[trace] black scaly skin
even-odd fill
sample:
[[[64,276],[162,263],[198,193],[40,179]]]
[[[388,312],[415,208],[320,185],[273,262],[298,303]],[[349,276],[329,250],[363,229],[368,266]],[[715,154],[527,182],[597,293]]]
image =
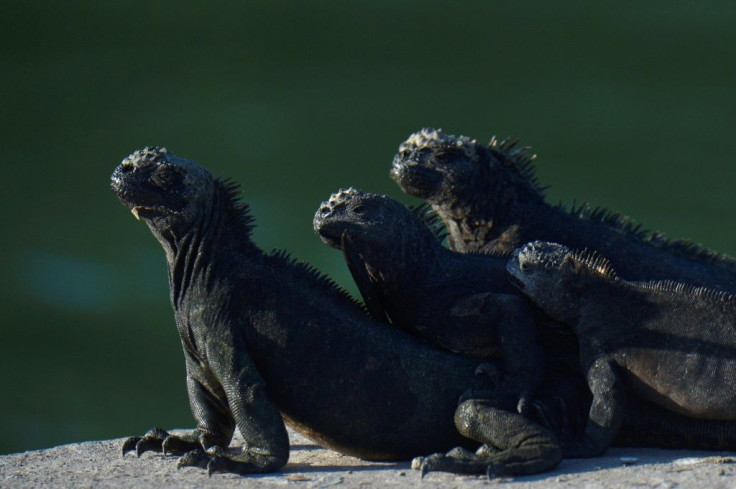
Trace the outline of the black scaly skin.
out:
[[[406,320],[406,313],[392,314],[394,308],[403,309],[406,294],[416,294],[427,275],[417,274],[414,268],[420,268],[431,277],[433,268],[438,276],[446,278],[447,264],[439,265],[435,262],[437,250],[434,231],[429,231],[420,216],[387,198],[350,190],[339,193],[319,208],[314,218],[315,229],[326,244],[342,248],[360,290],[375,301],[374,309]],[[535,420],[553,430],[560,441],[564,457],[593,456],[594,452],[580,449],[585,446],[584,427],[591,405],[590,391],[581,373],[576,338],[566,326],[546,319],[541,324],[554,327],[539,330],[547,361],[544,381],[529,414]],[[633,397],[628,399],[621,428],[614,442],[615,446],[630,446],[716,450],[736,448],[736,423],[697,419],[666,410],[644,399]],[[438,346],[446,348],[449,343],[466,354],[473,354],[476,346],[488,340],[460,334],[454,339],[450,329],[442,329],[442,323],[435,323],[441,338],[431,338],[432,331],[417,324],[413,331]],[[472,466],[476,463],[474,454],[457,450],[447,456],[433,455],[424,459],[424,467],[453,467],[456,472],[465,464]],[[499,413],[481,414],[474,410],[489,403],[479,399],[473,404],[466,404],[460,413],[474,423],[493,418]],[[494,427],[497,437],[512,440],[515,434],[508,423],[502,428]],[[463,255],[481,270],[489,265],[480,266],[481,258]],[[402,290],[392,280],[405,285],[410,291]],[[470,341],[469,345],[458,344],[459,338]],[[457,255],[446,250],[439,255]],[[505,409],[514,410],[513,404],[506,404]],[[488,334],[488,330],[480,329],[477,334]],[[439,308],[436,312],[440,317],[446,317]],[[435,319],[424,317],[432,324]],[[405,326],[396,321],[395,327]],[[484,257],[490,261],[498,258]]]
[[[462,254],[445,249],[418,215],[400,203],[386,196],[363,192],[351,188],[334,194],[318,208],[313,221],[314,230],[329,247],[342,248],[357,284],[370,310],[383,309],[394,325],[410,331],[438,347],[475,358],[502,360],[506,374],[501,376],[507,381],[500,387],[518,400],[519,412],[526,412],[528,401],[540,384],[545,372],[543,353],[538,341],[537,316],[531,304],[507,279],[506,266],[507,258],[483,254]]]
[[[627,408],[627,398],[636,398],[683,417],[724,422],[718,445],[722,448],[736,449],[736,316],[736,297],[726,292],[667,281],[631,282],[619,278],[610,262],[596,253],[573,251],[557,243],[531,242],[514,252],[508,268],[512,281],[542,309],[557,320],[570,325],[578,338],[581,364],[593,396],[585,437],[579,448],[581,455],[602,453],[617,434]]]
[[[284,421],[322,446],[369,460],[398,460],[449,449],[458,445],[470,447],[483,443],[493,446],[480,463],[467,470],[498,474],[535,473],[555,467],[561,454],[554,434],[519,415],[471,400],[457,404],[465,389],[485,387],[488,381],[475,380],[476,360],[430,348],[403,331],[371,319],[355,301],[311,267],[294,261],[282,252],[264,253],[251,242],[252,220],[245,205],[237,202],[235,185],[213,178],[205,169],[162,148],[146,148],[130,155],[113,171],[111,187],[122,203],[146,224],[163,247],[168,264],[171,300],[185,356],[189,397],[197,428],[187,435],[171,435],[158,428],[124,442],[123,452],[152,450],[181,455],[179,465],[195,465],[216,472],[250,473],[276,471],[288,461],[289,447]],[[237,454],[227,449],[236,427],[247,443]]]
[[[572,248],[596,250],[611,261],[620,275],[628,280],[670,280],[736,292],[736,260],[725,255],[712,252],[686,240],[669,240],[658,233],[648,233],[626,217],[616,213],[584,205],[568,209],[547,204],[544,197],[545,187],[537,184],[529,148],[517,147],[514,141],[493,139],[487,146],[465,137],[449,135],[440,130],[422,129],[402,143],[394,159],[390,175],[405,193],[426,199],[448,228],[450,247],[461,252],[486,251],[508,254],[525,243],[537,240],[561,243]]]

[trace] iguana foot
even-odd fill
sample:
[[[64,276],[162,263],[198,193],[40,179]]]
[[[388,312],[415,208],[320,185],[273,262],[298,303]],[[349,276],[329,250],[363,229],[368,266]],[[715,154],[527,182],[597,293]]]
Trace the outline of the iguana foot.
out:
[[[283,466],[284,462],[279,460],[275,457],[264,455],[252,454],[248,452],[241,452],[236,454],[230,453],[220,447],[216,446],[205,450],[199,448],[185,453],[179,460],[177,464],[177,468],[188,467],[198,467],[207,470],[208,476],[218,472],[243,475],[255,473],[271,472]]]
[[[148,451],[161,452],[165,455],[181,455],[201,447],[212,445],[212,443],[208,443],[207,437],[196,432],[183,435],[173,435],[166,431],[160,428],[153,428],[141,437],[130,437],[123,443],[122,450],[122,455],[134,451],[139,458],[143,453]]]
[[[210,456],[202,449],[200,448],[189,451],[180,457],[177,463],[177,469],[184,467],[198,467],[206,470],[208,464],[210,460]]]
[[[458,474],[487,474],[490,476],[496,476],[511,475],[511,472],[507,470],[503,464],[495,463],[491,458],[500,451],[488,445],[483,445],[475,452],[470,451],[461,447],[455,448],[446,453],[438,453],[423,457],[417,457],[412,460],[412,468],[416,470],[420,470],[422,478],[430,472],[437,471],[448,472]]]

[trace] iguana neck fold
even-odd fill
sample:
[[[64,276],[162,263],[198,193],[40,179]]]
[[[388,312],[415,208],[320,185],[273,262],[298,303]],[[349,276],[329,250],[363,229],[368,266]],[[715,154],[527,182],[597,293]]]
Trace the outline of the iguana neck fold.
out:
[[[235,197],[237,187],[215,180],[211,199],[203,203],[201,212],[189,226],[177,230],[169,229],[163,232],[154,232],[164,248],[168,265],[171,300],[174,307],[178,307],[190,287],[197,281],[209,289],[212,285],[211,268],[214,264],[213,257],[226,255],[232,257],[234,253],[244,256],[260,253],[250,239],[252,225],[247,206],[236,204]],[[239,247],[231,246],[233,234],[239,237]]]
[[[475,168],[475,177],[461,185],[450,185],[449,194],[444,193],[428,199],[433,209],[442,219],[449,231],[452,249],[463,252],[477,251],[483,249],[485,244],[492,241],[513,243],[517,241],[520,232],[519,223],[533,221],[539,218],[534,214],[539,212],[539,204],[545,199],[539,190],[526,178],[521,170],[516,168],[513,161],[508,161],[503,153],[478,145],[473,164]]]

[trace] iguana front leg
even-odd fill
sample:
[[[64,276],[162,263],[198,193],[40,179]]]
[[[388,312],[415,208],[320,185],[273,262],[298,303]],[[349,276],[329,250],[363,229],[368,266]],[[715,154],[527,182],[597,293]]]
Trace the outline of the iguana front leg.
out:
[[[587,380],[593,398],[589,413],[589,417],[582,440],[565,451],[566,456],[576,458],[599,456],[605,452],[617,434],[623,420],[626,398],[622,381],[615,369],[615,366],[608,357],[602,357],[595,360],[587,371]]]
[[[446,454],[435,454],[413,460],[412,467],[421,469],[423,475],[431,471],[440,471],[475,474],[486,473],[491,477],[496,476],[533,474],[551,469],[558,464],[562,456],[560,445],[553,433],[521,415],[495,407],[493,401],[479,400],[469,400],[462,403],[457,409],[455,415],[455,424],[460,434],[484,444],[476,453],[460,449],[454,449]]]
[[[488,338],[496,338],[503,366],[506,373],[503,383],[496,389],[487,393],[478,393],[477,397],[492,397],[499,392],[510,393],[516,396],[517,410],[523,414],[527,414],[531,399],[544,378],[545,368],[544,353],[539,343],[535,315],[524,299],[520,297],[504,294],[483,293],[462,297],[449,312],[457,325],[458,335],[464,344],[473,344],[459,335],[464,331],[476,331]]]
[[[186,358],[187,376],[187,387],[191,410],[197,423],[197,428],[190,433],[173,435],[160,428],[153,428],[141,437],[132,437],[127,439],[122,446],[123,455],[133,450],[138,456],[147,451],[163,452],[168,455],[180,455],[196,449],[205,449],[217,446],[222,447],[227,447],[232,437],[235,425],[226,402],[223,396],[214,394],[212,390],[207,388],[203,370],[196,360],[187,354]],[[218,387],[211,384],[211,388]]]
[[[232,419],[246,441],[241,452],[235,455],[226,452],[220,444],[205,450],[197,449],[186,454],[179,460],[179,466],[195,466],[207,468],[209,474],[216,472],[226,472],[242,474],[269,472],[277,470],[285,465],[289,456],[289,441],[285,426],[279,412],[265,393],[265,383],[256,369],[252,360],[241,346],[233,339],[209,340],[207,346],[207,356],[211,369],[222,387]]]

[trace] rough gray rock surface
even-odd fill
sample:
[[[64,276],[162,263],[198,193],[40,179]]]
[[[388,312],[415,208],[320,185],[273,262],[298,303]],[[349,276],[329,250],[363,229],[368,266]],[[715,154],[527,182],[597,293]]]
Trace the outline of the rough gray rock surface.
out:
[[[0,488],[50,487],[103,488],[190,488],[287,487],[311,489],[316,488],[360,488],[459,487],[468,488],[502,484],[504,488],[585,488],[636,487],[651,488],[706,487],[713,489],[736,487],[736,454],[683,450],[611,448],[602,458],[564,460],[554,471],[531,476],[489,481],[484,477],[459,476],[446,473],[429,473],[423,481],[418,472],[410,469],[409,463],[383,463],[367,462],[320,448],[300,435],[290,430],[291,457],[284,471],[273,474],[242,476],[215,473],[209,480],[204,470],[193,468],[176,469],[176,457],[167,457],[154,453],[146,453],[139,459],[129,454],[124,458],[119,455],[123,439],[78,443],[42,450],[0,456]],[[242,444],[242,438],[236,437],[234,445]]]

